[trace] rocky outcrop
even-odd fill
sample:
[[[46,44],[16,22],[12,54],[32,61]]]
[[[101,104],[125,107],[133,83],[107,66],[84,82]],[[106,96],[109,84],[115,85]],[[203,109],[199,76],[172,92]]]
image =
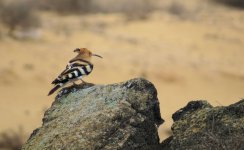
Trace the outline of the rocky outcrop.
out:
[[[81,86],[71,87],[61,90],[50,108],[45,113],[42,126],[34,131],[28,141],[22,148],[24,150],[33,150],[68,149],[140,149],[145,148],[149,149],[158,147],[159,143],[159,139],[156,126],[160,125],[163,121],[160,116],[159,105],[157,97],[157,92],[153,84],[143,79],[134,79],[123,83],[108,85],[96,85],[88,84]]]
[[[244,149],[244,100],[240,100],[242,101],[226,107],[213,107],[205,101],[191,101],[183,108],[174,113],[172,117],[174,121],[172,128],[173,135],[167,139],[162,143],[162,149],[182,150],[189,149],[215,149],[238,150]]]
[[[191,101],[183,108],[174,113],[172,117],[174,121],[172,128],[173,135],[160,144],[157,132],[157,126],[164,122],[160,117],[159,104],[157,97],[157,92],[154,86],[146,80],[142,79],[134,79],[123,83],[108,85],[100,85],[86,84],[65,88],[60,91],[52,105],[45,113],[42,126],[34,131],[27,142],[22,148],[24,150],[39,150],[62,149],[66,150],[87,149],[106,149],[112,150],[117,149],[132,150],[136,149],[149,150],[168,149],[172,150],[199,149],[225,149],[227,150],[244,149],[244,100],[226,107],[213,107],[206,101]]]

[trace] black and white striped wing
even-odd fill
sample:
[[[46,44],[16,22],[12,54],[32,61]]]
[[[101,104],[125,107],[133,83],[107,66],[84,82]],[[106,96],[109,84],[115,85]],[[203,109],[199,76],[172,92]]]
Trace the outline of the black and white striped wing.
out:
[[[91,64],[84,65],[78,64],[74,64],[70,65],[67,65],[65,70],[51,83],[54,84],[64,84],[74,79],[80,79],[84,76],[88,75],[92,72],[93,68],[93,65]]]

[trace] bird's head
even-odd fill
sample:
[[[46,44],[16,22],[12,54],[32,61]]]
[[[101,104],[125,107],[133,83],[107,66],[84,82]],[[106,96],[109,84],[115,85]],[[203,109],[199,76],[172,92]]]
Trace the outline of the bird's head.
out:
[[[102,56],[95,54],[94,54],[89,50],[86,48],[77,48],[73,51],[76,52],[77,52],[79,56],[83,57],[84,58],[92,58],[90,57],[95,56],[101,58],[102,58]]]

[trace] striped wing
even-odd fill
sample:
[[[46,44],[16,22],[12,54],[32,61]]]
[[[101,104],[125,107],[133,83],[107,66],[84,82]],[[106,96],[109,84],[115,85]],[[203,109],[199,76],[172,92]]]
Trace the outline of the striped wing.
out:
[[[93,66],[92,64],[88,64],[84,65],[84,64],[75,63],[73,64],[69,64],[67,65],[65,70],[51,83],[54,84],[64,84],[72,80],[77,78],[81,78],[83,76],[89,75],[92,71],[93,70]]]

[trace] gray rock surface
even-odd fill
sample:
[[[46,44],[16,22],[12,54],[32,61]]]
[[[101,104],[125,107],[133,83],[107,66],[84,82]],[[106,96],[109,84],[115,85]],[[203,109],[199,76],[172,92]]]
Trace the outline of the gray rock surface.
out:
[[[60,91],[52,105],[45,113],[42,126],[34,131],[28,141],[22,148],[24,150],[32,150],[69,149],[73,150],[80,149],[127,149],[150,149],[150,147],[157,147],[159,144],[159,139],[156,125],[160,125],[163,121],[160,116],[159,105],[157,97],[157,92],[154,86],[149,81],[139,78],[137,79],[133,79],[123,83],[108,85],[97,85],[87,84],[83,86],[78,86],[66,88]]]
[[[183,108],[174,113],[172,117],[174,121],[172,128],[173,135],[167,139],[162,143],[162,149],[183,150],[188,149],[197,149],[195,150],[203,149],[220,150],[224,149],[229,150],[244,150],[244,100],[239,101],[239,102],[226,107],[213,107],[205,101],[191,101]]]

